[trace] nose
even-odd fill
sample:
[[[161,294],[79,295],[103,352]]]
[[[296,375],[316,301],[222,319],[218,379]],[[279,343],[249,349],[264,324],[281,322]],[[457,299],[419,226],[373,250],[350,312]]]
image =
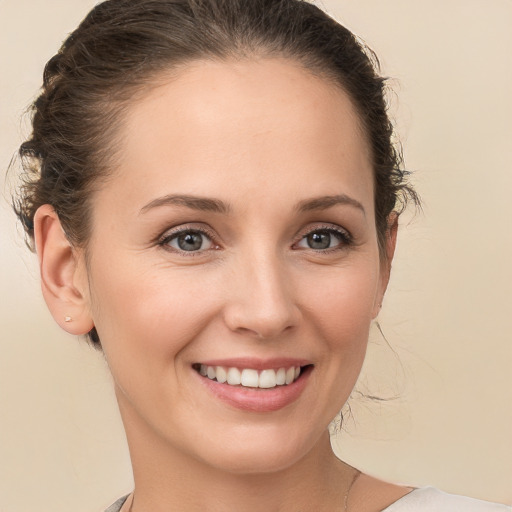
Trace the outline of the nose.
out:
[[[300,310],[294,293],[292,280],[287,272],[285,263],[281,261],[274,255],[264,255],[258,256],[253,253],[241,261],[231,276],[231,282],[229,288],[231,292],[224,309],[224,320],[229,329],[235,332],[261,339],[273,339],[297,326],[301,315]]]

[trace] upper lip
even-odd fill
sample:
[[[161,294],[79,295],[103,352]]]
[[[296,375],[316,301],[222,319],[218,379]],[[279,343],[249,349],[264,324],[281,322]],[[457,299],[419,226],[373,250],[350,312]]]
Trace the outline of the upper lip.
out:
[[[250,357],[237,357],[239,358],[216,359],[202,361],[198,361],[198,364],[202,364],[208,366],[221,366],[230,368],[232,367],[242,369],[253,369],[257,370],[272,369],[277,370],[280,368],[285,368],[311,365],[313,363],[309,360],[297,358],[284,357],[265,359]]]

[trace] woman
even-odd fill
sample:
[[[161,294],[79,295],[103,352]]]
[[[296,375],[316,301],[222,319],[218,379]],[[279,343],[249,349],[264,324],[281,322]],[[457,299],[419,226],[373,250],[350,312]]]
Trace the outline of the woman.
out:
[[[327,427],[352,392],[364,359],[370,325],[380,310],[393,258],[400,205],[415,192],[405,183],[383,99],[383,83],[356,37],[308,3],[292,1],[155,1],[113,0],[95,8],[46,67],[44,91],[34,104],[33,135],[20,149],[30,175],[16,209],[39,255],[43,294],[55,321],[70,334],[87,335],[104,353],[112,373],[132,459],[136,491],[114,504],[108,511],[211,510],[429,510],[507,510],[501,506],[445,495],[432,489],[414,489],[379,481],[338,460],[331,451]]]

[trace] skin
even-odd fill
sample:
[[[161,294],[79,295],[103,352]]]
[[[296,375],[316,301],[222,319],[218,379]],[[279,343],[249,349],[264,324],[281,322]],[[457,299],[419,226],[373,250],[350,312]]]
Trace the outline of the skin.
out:
[[[134,511],[296,511],[299,502],[304,510],[340,511],[345,493],[357,472],[332,454],[327,426],[348,399],[364,360],[370,324],[378,313],[388,281],[396,234],[396,217],[391,216],[385,255],[379,252],[375,222],[372,170],[367,142],[351,100],[341,89],[285,59],[257,59],[233,62],[199,62],[188,65],[172,76],[162,77],[158,85],[130,106],[120,130],[121,150],[112,175],[93,198],[92,236],[86,251],[70,246],[50,205],[41,206],[34,220],[44,296],[57,322],[71,334],[84,334],[96,325],[112,375],[130,449],[135,477]],[[254,412],[232,407],[211,394],[192,365],[199,362],[230,357],[248,357],[266,360],[278,357],[303,358],[313,367],[303,391],[295,401],[274,412]],[[350,493],[350,506],[362,512],[380,510],[409,491],[362,475]],[[202,245],[195,252],[179,250],[177,231],[194,230]],[[311,249],[308,234],[329,233],[330,249]],[[213,212],[211,203],[167,199],[170,194],[212,200],[224,207]]]

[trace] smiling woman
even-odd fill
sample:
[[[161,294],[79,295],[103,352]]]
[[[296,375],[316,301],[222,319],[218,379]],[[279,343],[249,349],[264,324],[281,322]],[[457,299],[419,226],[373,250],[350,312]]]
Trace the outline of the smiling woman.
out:
[[[355,36],[312,4],[296,0],[109,0],[96,6],[45,67],[43,91],[33,106],[33,134],[19,149],[27,172],[15,208],[39,257],[43,295],[56,322],[70,334],[85,335],[106,355],[130,450],[136,489],[113,505],[108,511],[296,511],[298,502],[303,510],[368,512],[445,510],[506,511],[508,507],[385,482],[368,476],[337,458],[331,449],[328,427],[350,396],[363,365],[371,325],[380,310],[389,279],[400,214],[408,199],[418,200],[403,171],[386,110],[383,79],[379,75],[370,52]]]

